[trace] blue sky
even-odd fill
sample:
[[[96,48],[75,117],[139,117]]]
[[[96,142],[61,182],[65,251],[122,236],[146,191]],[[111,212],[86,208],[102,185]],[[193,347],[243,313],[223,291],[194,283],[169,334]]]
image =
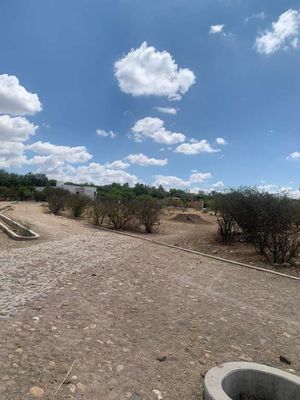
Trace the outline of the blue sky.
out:
[[[258,184],[272,190],[287,188],[292,192],[299,187],[300,146],[299,142],[300,116],[299,110],[300,98],[300,10],[299,1],[195,0],[71,0],[42,2],[37,0],[9,0],[0,2],[0,167],[16,172],[41,171],[52,177],[63,180],[90,181],[103,185],[113,181],[133,184],[138,181],[193,190]]]

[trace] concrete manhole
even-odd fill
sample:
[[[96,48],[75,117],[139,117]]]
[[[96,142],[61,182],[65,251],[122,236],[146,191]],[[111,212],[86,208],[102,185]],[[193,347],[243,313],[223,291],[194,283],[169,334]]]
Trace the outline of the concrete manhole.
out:
[[[240,362],[232,362],[215,367],[208,371],[205,377],[204,384],[204,400],[295,400],[300,400],[300,378],[294,375],[278,369],[254,363]]]

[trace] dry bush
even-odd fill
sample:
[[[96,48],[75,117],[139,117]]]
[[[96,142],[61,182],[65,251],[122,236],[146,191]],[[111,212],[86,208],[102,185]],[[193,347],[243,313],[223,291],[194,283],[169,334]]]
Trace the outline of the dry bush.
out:
[[[292,258],[297,255],[300,245],[300,228],[297,222],[298,202],[285,196],[273,196],[272,199],[269,198],[263,210],[263,215],[262,222],[260,225],[260,229],[266,239],[266,246],[264,250],[264,254],[268,261],[280,264],[290,262]]]
[[[135,216],[134,211],[133,201],[129,199],[125,198],[120,198],[110,197],[102,200],[105,204],[107,211],[107,215],[110,221],[115,229],[124,229],[126,226]]]
[[[238,226],[236,222],[232,216],[224,211],[220,211],[217,219],[218,225],[218,231],[219,239],[223,242],[224,242],[228,243],[233,241],[237,232],[238,232]]]
[[[161,205],[160,201],[149,196],[140,196],[136,198],[123,198],[119,196],[106,196],[96,199],[91,205],[90,212],[90,216],[95,225],[102,225],[106,221],[112,225],[115,229],[119,229],[131,231],[139,231],[141,225],[144,226],[147,233],[152,233],[154,225],[159,223],[159,217],[161,209]]]
[[[108,214],[107,206],[105,201],[102,199],[96,199],[91,203],[90,212],[90,216],[92,219],[93,224],[99,226],[103,225],[103,223]]]
[[[61,188],[47,188],[45,191],[46,196],[48,204],[49,211],[54,214],[57,214],[65,207],[67,199],[69,195],[69,192]]]
[[[215,209],[218,213],[219,234],[224,242],[232,241],[239,226],[246,240],[254,245],[258,253],[263,255],[268,262],[281,264],[290,262],[292,258],[296,256],[300,247],[300,234],[299,201],[291,199],[284,195],[275,195],[267,193],[261,193],[257,189],[249,188],[243,188],[226,193],[217,195],[214,204]]]
[[[224,194],[218,194],[215,199],[214,204],[215,211],[217,212],[218,231],[218,235],[219,239],[223,242],[228,243],[233,241],[237,232],[239,228],[234,215],[234,208],[233,195],[228,193]]]
[[[151,197],[147,196],[148,197],[141,197],[135,201],[135,212],[138,219],[141,225],[144,226],[147,233],[152,233],[154,225],[159,223],[159,219],[162,206],[158,200]]]
[[[70,194],[67,199],[67,205],[71,212],[71,215],[76,218],[79,218],[83,213],[86,209],[90,202],[90,200],[87,196],[80,194]]]

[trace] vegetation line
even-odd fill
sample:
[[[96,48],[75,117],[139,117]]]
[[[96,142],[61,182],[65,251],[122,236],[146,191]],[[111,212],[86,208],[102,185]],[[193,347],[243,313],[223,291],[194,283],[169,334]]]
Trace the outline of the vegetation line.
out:
[[[98,226],[93,225],[94,228],[106,231],[142,240],[163,246],[194,254],[224,262],[229,263],[234,265],[246,267],[246,268],[255,270],[269,273],[275,275],[295,280],[300,281],[300,277],[297,277],[282,273],[251,265],[239,262],[208,254],[189,249],[188,249],[152,239],[150,239],[132,234]]]

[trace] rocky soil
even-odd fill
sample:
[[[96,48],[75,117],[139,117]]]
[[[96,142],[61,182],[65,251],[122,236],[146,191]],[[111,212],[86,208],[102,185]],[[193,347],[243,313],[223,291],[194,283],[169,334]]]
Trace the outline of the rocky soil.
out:
[[[189,254],[142,241],[87,227],[80,223],[32,211],[35,215],[32,227],[42,234],[42,239],[24,247],[0,249],[0,398],[7,400],[41,399],[134,400],[150,399],[157,400],[200,400],[203,377],[208,369],[223,362],[241,360],[258,362],[277,367],[300,375],[300,297],[299,282]],[[36,228],[45,225],[45,232]],[[292,364],[284,363],[282,359],[288,359]]]

